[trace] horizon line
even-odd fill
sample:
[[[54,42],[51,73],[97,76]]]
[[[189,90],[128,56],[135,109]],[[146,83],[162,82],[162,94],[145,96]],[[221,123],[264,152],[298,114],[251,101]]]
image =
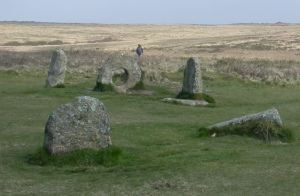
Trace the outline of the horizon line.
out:
[[[202,26],[200,25],[207,26],[227,25],[299,25],[300,23],[282,22],[283,21],[273,22],[247,22],[227,23],[107,23],[87,22],[57,22],[47,21],[43,21],[17,20],[0,20],[0,23],[28,23],[47,24],[61,24],[80,25],[159,25],[157,26],[170,25],[197,25]]]

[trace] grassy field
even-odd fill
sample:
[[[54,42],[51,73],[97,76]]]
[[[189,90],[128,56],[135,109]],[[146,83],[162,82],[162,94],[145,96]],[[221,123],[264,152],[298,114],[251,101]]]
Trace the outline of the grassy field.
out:
[[[66,81],[66,88],[58,89],[44,89],[45,74],[24,73],[19,75],[14,72],[0,72],[0,195],[273,195],[298,195],[300,190],[298,183],[300,179],[300,127],[299,123],[300,93],[300,85],[279,86],[248,82],[223,75],[205,73],[205,81],[206,91],[216,99],[217,104],[215,108],[205,107],[191,107],[162,103],[161,99],[165,97],[174,97],[179,90],[179,86],[172,90],[166,86],[150,86],[146,87],[155,92],[154,96],[121,95],[113,93],[99,93],[91,91],[95,84],[96,75],[86,78],[79,75],[68,75]],[[113,144],[121,149],[123,153],[118,165],[112,167],[94,166],[77,167],[67,166],[60,167],[31,165],[26,162],[26,157],[37,150],[43,143],[44,126],[50,113],[61,104],[68,102],[77,96],[86,95],[98,98],[106,105],[111,116]],[[199,138],[196,131],[199,127],[208,125],[242,115],[261,111],[275,106],[279,111],[285,124],[295,132],[296,141],[290,144],[266,144],[262,141],[251,138],[235,136],[229,136],[217,138]]]

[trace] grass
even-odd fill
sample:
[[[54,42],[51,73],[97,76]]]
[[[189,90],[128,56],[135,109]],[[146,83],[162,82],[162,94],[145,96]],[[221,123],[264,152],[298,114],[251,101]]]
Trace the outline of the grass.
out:
[[[59,84],[54,87],[56,88],[65,88],[66,87],[65,84]]]
[[[120,148],[114,147],[110,147],[107,149],[100,150],[88,149],[79,150],[61,155],[52,155],[47,152],[44,148],[39,148],[35,154],[29,154],[26,161],[30,164],[42,166],[47,166],[49,165],[61,167],[70,165],[71,166],[92,166],[103,165],[108,167],[118,164],[119,159],[122,152]]]
[[[176,98],[181,99],[199,100],[203,100],[211,104],[215,104],[216,103],[215,99],[211,96],[207,94],[203,93],[196,93],[196,94],[184,92],[181,91],[176,97]]]
[[[5,43],[5,44],[2,45],[7,46],[31,46],[48,45],[60,45],[64,44],[64,42],[60,40],[55,40],[51,41],[33,41],[21,42],[23,43],[15,41]]]
[[[135,86],[129,90],[145,90],[146,88],[143,81],[138,81],[140,82],[137,82]]]
[[[300,190],[297,183],[300,179],[300,157],[299,127],[300,86],[296,85],[283,87],[247,82],[229,77],[219,76],[207,81],[205,85],[218,104],[213,108],[197,108],[168,104],[159,101],[165,97],[175,97],[179,89],[170,90],[170,88],[162,86],[150,86],[149,89],[155,91],[155,96],[138,96],[119,94],[112,92],[99,93],[92,90],[96,76],[88,78],[67,74],[65,81],[67,88],[44,88],[46,73],[34,76],[30,73],[22,74],[12,74],[0,72],[0,185],[1,195],[184,195],[297,195]],[[112,138],[113,145],[117,146],[123,151],[117,163],[107,167],[100,164],[60,164],[52,162],[44,166],[34,165],[27,162],[28,154],[34,154],[43,145],[44,127],[49,114],[60,105],[69,102],[75,97],[83,95],[92,96],[101,100],[107,108],[111,118]],[[295,142],[284,145],[266,144],[265,142],[249,137],[230,135],[215,138],[205,137],[199,139],[197,129],[234,117],[264,110],[275,106],[279,111],[284,122],[295,134]]]
[[[267,121],[251,121],[240,125],[236,125],[228,126],[220,128],[213,128],[209,129],[209,128],[202,127],[198,130],[199,132],[199,136],[201,137],[205,137],[212,136],[217,137],[229,135],[234,135],[247,136],[257,138],[262,140],[267,143],[270,143],[274,141],[291,142],[295,140],[294,135],[292,131],[288,128],[284,127],[280,127],[275,125],[271,122]]]
[[[114,91],[114,87],[110,84],[106,84],[98,83],[97,81],[96,85],[93,90],[95,91],[104,92],[110,91]]]

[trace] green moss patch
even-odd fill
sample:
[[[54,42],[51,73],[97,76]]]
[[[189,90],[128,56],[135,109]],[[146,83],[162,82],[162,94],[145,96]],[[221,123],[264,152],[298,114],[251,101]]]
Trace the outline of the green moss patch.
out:
[[[96,83],[96,85],[93,90],[96,91],[101,92],[110,91],[114,91],[114,87],[110,84],[108,84]]]
[[[88,149],[78,150],[68,153],[60,155],[51,155],[43,148],[38,149],[34,154],[29,154],[26,161],[30,164],[42,166],[48,166],[48,165],[61,167],[62,166],[91,166],[102,165],[107,167],[117,165],[119,161],[120,157],[122,153],[121,149],[114,147],[109,147],[109,148],[101,150]]]
[[[289,129],[285,127],[279,127],[268,121],[253,121],[244,124],[238,125],[227,126],[222,128],[212,128],[210,129],[205,127],[201,127],[198,131],[200,137],[204,137],[213,136],[218,137],[228,135],[234,135],[247,136],[257,138],[269,143],[273,141],[291,142],[294,140],[294,136],[293,132]]]
[[[214,98],[209,95],[208,95],[204,93],[198,93],[196,94],[184,92],[181,91],[176,97],[177,99],[181,99],[198,100],[203,100],[211,104],[215,104],[216,103]]]

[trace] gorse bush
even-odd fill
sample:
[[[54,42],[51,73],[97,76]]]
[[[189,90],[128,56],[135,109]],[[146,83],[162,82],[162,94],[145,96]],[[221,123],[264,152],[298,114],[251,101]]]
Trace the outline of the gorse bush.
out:
[[[107,167],[112,166],[118,164],[120,157],[122,153],[121,149],[116,147],[108,147],[110,148],[99,150],[89,149],[77,150],[69,153],[58,155],[51,155],[43,148],[38,149],[34,154],[29,154],[26,161],[30,164],[42,166],[52,165],[53,166],[63,166],[67,165],[72,166],[91,166],[102,165]]]
[[[205,127],[201,127],[198,131],[200,137],[216,136],[217,137],[228,135],[234,135],[247,136],[257,138],[262,140],[266,142],[267,143],[278,140],[284,142],[291,142],[294,140],[294,136],[293,132],[289,129],[285,127],[280,127],[268,121],[253,121],[244,124],[227,126],[222,128],[217,128],[215,127],[210,129]]]

